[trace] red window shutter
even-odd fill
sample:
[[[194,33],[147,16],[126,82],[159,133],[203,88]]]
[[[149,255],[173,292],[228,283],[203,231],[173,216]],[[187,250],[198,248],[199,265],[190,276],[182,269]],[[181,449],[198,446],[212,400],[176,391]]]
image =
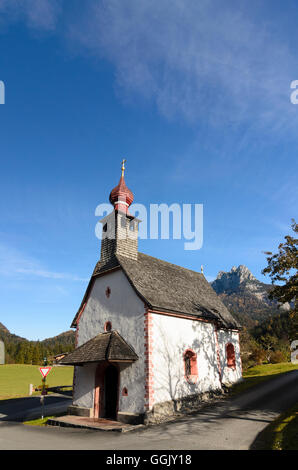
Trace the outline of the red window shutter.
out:
[[[232,343],[228,343],[226,347],[227,355],[227,363],[228,367],[235,368],[236,366],[235,349],[233,344]]]

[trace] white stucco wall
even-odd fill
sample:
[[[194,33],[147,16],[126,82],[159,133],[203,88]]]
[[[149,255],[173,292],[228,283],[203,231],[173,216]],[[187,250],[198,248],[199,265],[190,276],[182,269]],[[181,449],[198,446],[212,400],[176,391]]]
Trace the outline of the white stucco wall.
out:
[[[217,360],[216,338],[215,333],[214,326],[209,323],[157,314],[152,314],[153,322],[153,341],[154,345],[152,358],[153,362],[154,378],[154,404],[191,395],[221,388]],[[184,367],[183,354],[187,349],[191,349],[197,354],[198,378],[197,382],[193,384],[189,384],[184,376]]]
[[[242,378],[242,373],[240,351],[239,336],[238,332],[230,330],[226,330],[220,329],[218,332],[218,338],[220,354],[221,371],[222,383],[234,383],[238,381]],[[236,367],[235,369],[228,367],[227,362],[227,354],[226,347],[228,343],[232,343],[235,349]]]
[[[144,412],[144,399],[145,389],[144,366],[144,304],[136,294],[122,271],[118,270],[97,278],[90,294],[85,308],[79,322],[78,337],[78,347],[100,333],[104,332],[104,325],[106,321],[111,321],[113,330],[117,330],[134,349],[139,357],[138,361],[130,365],[121,365],[120,380],[119,411],[138,413]],[[94,404],[95,371],[96,365],[76,366],[76,372],[74,398],[74,405],[92,408]],[[124,386],[128,389],[128,396],[123,397],[121,393]],[[112,291],[109,298],[105,294],[107,287]]]
[[[95,383],[95,372],[97,364],[89,364],[82,367],[75,367],[75,379],[74,398],[73,403],[80,406],[89,408],[93,407],[93,391]]]

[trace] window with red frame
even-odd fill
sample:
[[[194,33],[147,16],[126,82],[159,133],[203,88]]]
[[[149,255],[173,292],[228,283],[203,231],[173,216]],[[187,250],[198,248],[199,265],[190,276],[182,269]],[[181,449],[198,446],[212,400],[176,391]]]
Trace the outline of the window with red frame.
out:
[[[185,377],[188,378],[192,378],[197,376],[198,375],[197,362],[197,357],[194,351],[193,351],[189,349],[185,351],[184,355],[184,359]]]
[[[236,366],[235,349],[233,344],[232,343],[228,343],[226,347],[227,355],[227,363],[228,367],[235,368]]]

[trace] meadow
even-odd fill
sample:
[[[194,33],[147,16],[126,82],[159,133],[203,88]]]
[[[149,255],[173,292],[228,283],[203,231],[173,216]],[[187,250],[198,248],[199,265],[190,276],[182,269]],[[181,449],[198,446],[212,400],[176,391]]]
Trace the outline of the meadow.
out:
[[[39,370],[40,366],[36,365],[16,364],[10,364],[6,365],[0,365],[0,399],[4,399],[16,397],[29,396],[29,385],[32,384],[37,387],[42,384],[42,376]],[[46,379],[46,384],[50,387],[61,385],[67,385],[72,386],[73,380],[73,367],[69,366],[53,366]]]
[[[270,379],[277,375],[294,370],[298,370],[298,364],[293,364],[290,362],[282,362],[284,363],[270,364],[265,364],[254,366],[243,372],[243,381],[239,382],[231,387],[231,393],[232,395],[240,393],[252,387],[257,385],[262,382]]]

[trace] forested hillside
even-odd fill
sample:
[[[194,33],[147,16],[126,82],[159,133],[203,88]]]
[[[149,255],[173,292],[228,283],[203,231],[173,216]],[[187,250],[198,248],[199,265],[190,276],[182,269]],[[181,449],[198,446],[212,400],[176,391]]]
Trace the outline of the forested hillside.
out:
[[[290,346],[292,341],[298,338],[297,317],[292,315],[288,311],[269,318],[251,329],[245,328],[240,332],[242,363],[243,361],[244,368],[265,362],[276,363],[290,360]]]
[[[54,355],[61,353],[69,352],[74,349],[75,341],[75,331],[69,331],[52,338],[46,339],[42,341],[29,341],[24,338],[11,334],[7,328],[0,322],[0,339],[5,343],[6,363],[35,364],[43,364],[44,357],[46,357],[50,363]]]

